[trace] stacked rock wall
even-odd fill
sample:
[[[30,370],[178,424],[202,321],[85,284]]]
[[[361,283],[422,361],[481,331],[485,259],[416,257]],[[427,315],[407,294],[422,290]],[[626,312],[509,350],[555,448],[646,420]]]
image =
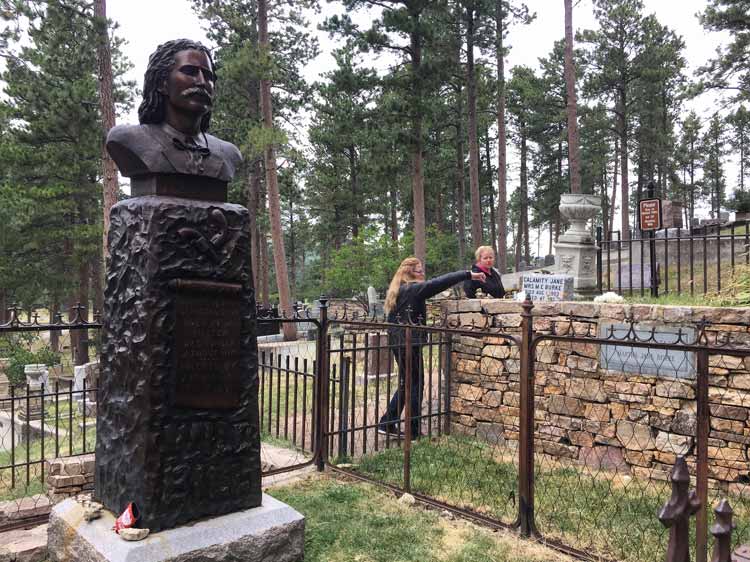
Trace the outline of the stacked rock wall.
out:
[[[47,492],[51,502],[55,504],[67,498],[76,496],[82,493],[94,491],[94,475],[95,455],[92,453],[78,456],[57,458],[47,462],[46,475]]]
[[[584,342],[560,342],[545,340],[536,349],[535,374],[535,451],[575,464],[584,464],[593,469],[613,469],[639,476],[666,479],[677,455],[687,455],[689,463],[695,463],[696,410],[696,377],[680,378],[675,373],[643,374],[602,369],[600,345]],[[517,444],[519,427],[519,348],[494,335],[478,337],[455,337],[452,350],[451,403],[452,429],[513,448]],[[540,303],[533,308],[535,334],[549,333],[554,322],[560,335],[570,330],[581,336],[597,336],[604,325],[622,324],[631,317],[639,327],[670,327],[696,330],[701,319],[712,323],[708,330],[725,334],[732,331],[733,339],[744,346],[750,345],[750,309],[573,303]],[[744,490],[750,479],[749,449],[750,441],[750,360],[715,352],[709,358],[710,433],[708,446],[709,477]],[[462,324],[483,324],[490,315],[497,326],[500,321],[508,333],[520,335],[521,303],[497,300],[461,300],[444,303],[444,312],[454,321],[459,317]]]

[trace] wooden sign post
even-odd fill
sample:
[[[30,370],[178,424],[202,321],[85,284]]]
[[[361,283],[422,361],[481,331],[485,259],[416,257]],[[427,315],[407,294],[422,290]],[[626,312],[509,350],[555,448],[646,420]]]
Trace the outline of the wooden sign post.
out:
[[[658,296],[658,279],[656,263],[656,254],[655,231],[662,228],[662,223],[661,200],[654,197],[654,185],[651,181],[648,186],[648,199],[643,199],[639,201],[639,223],[640,231],[649,231],[649,249],[651,269],[651,296],[657,298]]]

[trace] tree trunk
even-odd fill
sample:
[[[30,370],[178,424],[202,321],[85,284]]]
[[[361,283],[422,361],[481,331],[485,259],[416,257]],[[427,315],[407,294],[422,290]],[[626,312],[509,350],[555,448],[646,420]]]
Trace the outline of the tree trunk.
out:
[[[296,241],[294,219],[294,211],[293,200],[290,196],[289,201],[289,240],[290,244],[289,263],[289,271],[290,287],[292,291],[291,296],[292,300],[295,300],[295,292],[297,275],[296,274]]]
[[[421,107],[422,99],[421,67],[422,49],[422,39],[419,27],[420,12],[415,12],[410,14],[412,21],[412,30],[410,34],[411,56],[411,65],[414,102],[412,130],[412,176],[414,241],[415,255],[421,261],[426,272],[427,268],[426,259],[425,203],[423,168],[422,111]]]
[[[106,0],[94,0],[94,15],[99,31],[98,35],[97,56],[99,80],[99,102],[103,131],[103,141],[108,133],[115,125],[115,111],[113,97],[113,79],[111,61],[111,56],[106,17]],[[116,166],[106,150],[105,142],[102,143],[103,193],[103,244],[105,261],[110,256],[107,244],[111,209],[117,201],[118,189],[118,180]]]
[[[457,96],[458,103],[456,129],[456,168],[455,173],[456,177],[457,199],[456,203],[457,207],[459,254],[459,261],[462,265],[465,264],[466,254],[466,230],[465,219],[466,215],[465,208],[465,182],[463,133],[462,122],[462,117],[461,88],[459,88]]]
[[[351,224],[352,236],[357,237],[359,233],[359,212],[357,163],[356,158],[356,149],[353,144],[347,148],[350,171],[350,188],[353,206],[352,209]]]
[[[565,44],[564,59],[567,102],[568,143],[570,178],[570,185],[571,193],[581,193],[581,181],[579,159],[579,143],[577,125],[577,105],[575,83],[575,71],[573,59],[572,0],[564,0],[565,6]]]
[[[103,279],[104,277],[102,269],[103,263],[97,254],[90,262],[91,274],[91,291],[93,294],[93,308],[95,312],[101,314],[103,310],[104,303],[103,292]]]
[[[614,223],[614,219],[616,203],[617,188],[618,182],[617,183],[619,157],[618,150],[618,138],[615,139],[614,154],[614,167],[613,176],[612,195],[609,209],[608,226],[608,230],[610,234],[610,239],[611,239]]]
[[[58,354],[60,350],[60,330],[52,330],[49,332],[50,342],[50,350]],[[57,299],[55,299],[49,309],[49,315],[50,323],[55,323],[55,318],[59,311],[59,303]]]
[[[265,232],[260,231],[259,234],[261,268],[260,279],[261,277],[261,295],[263,308],[270,309],[270,290],[269,273],[270,267],[268,251],[268,241]]]
[[[470,195],[472,218],[471,232],[473,249],[482,245],[482,222],[479,180],[479,154],[477,124],[477,118],[476,81],[474,59],[474,29],[475,25],[473,4],[466,9],[465,17],[466,21],[466,35],[467,61],[466,70],[468,117],[469,162]]]
[[[9,305],[8,300],[8,293],[7,289],[0,288],[0,324],[7,323],[9,321],[8,308]]]
[[[497,267],[501,273],[505,273],[507,269],[507,217],[506,152],[505,103],[504,50],[503,41],[504,23],[503,0],[496,0],[496,53],[498,84],[497,103],[498,149],[498,195],[497,218],[497,236],[498,240]]]
[[[619,119],[621,146],[621,204],[622,208],[621,219],[621,231],[623,239],[630,240],[629,215],[629,190],[628,157],[628,135],[626,113],[626,96],[624,92],[620,93],[620,110]]]
[[[250,243],[251,261],[251,268],[253,285],[257,294],[260,290],[260,268],[261,264],[260,255],[260,234],[258,216],[259,218],[259,211],[261,172],[260,160],[256,158],[248,166],[248,191],[247,196],[251,237]]]
[[[688,224],[688,228],[692,228],[692,222],[694,217],[695,205],[695,157],[694,159],[695,149],[694,142],[691,141],[690,152],[691,155],[690,160],[690,206],[690,220]]]
[[[264,156],[266,171],[266,184],[267,188],[275,270],[281,313],[291,316],[292,312],[291,305],[290,290],[281,220],[280,197],[277,174],[275,148],[270,141],[264,150]],[[269,132],[274,130],[271,101],[271,87],[269,79],[262,79],[260,91],[261,107],[264,128]],[[266,55],[270,55],[270,44],[268,34],[267,7],[267,0],[258,0],[258,9],[259,47]],[[296,339],[296,327],[294,323],[288,322],[282,324],[285,341]]]
[[[390,192],[390,233],[392,241],[397,241],[399,236],[398,219],[397,211],[398,203],[398,197],[396,189],[392,188]]]
[[[496,256],[498,252],[497,240],[496,223],[493,180],[492,182],[491,159],[490,138],[489,125],[485,132],[485,156],[487,168],[487,187],[489,195],[490,221],[490,232],[491,244]]]
[[[521,255],[522,251],[527,264],[529,256],[529,234],[528,229],[529,225],[528,216],[528,171],[527,160],[528,154],[527,143],[526,124],[522,122],[519,126],[521,136],[520,141],[520,213],[518,242],[517,246],[519,255],[516,256],[516,271],[519,270]]]
[[[84,321],[89,319],[88,309],[89,307],[89,265],[84,261],[79,265],[78,272],[78,289],[77,296],[72,299],[71,305],[69,311],[69,320],[76,319],[77,314],[76,305],[80,304],[83,308],[80,311],[80,317],[78,320]],[[71,349],[73,356],[73,361],[74,365],[79,366],[87,363],[89,359],[88,352],[88,335],[86,330],[70,330]]]

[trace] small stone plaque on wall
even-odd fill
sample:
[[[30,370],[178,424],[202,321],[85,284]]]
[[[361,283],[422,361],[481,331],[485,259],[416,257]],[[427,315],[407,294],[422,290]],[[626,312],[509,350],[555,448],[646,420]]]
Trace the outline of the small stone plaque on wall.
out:
[[[629,346],[623,343],[618,345],[600,345],[600,367],[603,369],[636,374],[648,374],[666,378],[692,379],[696,376],[696,353],[671,349]],[[688,327],[656,326],[653,336],[656,342],[670,344],[679,342],[679,331],[682,330],[682,342],[691,342],[695,336],[695,329]],[[599,327],[601,338],[622,339],[629,335],[630,325],[614,323],[602,323]],[[637,340],[647,340],[651,338],[653,328],[645,327],[633,329]]]
[[[522,289],[533,302],[560,301],[572,300],[574,295],[573,292],[573,276],[569,275],[551,274],[529,274],[522,277]]]
[[[172,285],[176,292],[175,307],[175,405],[179,407],[206,409],[229,409],[239,407],[241,388],[240,356],[241,306],[241,285],[226,283],[190,280],[176,280]]]

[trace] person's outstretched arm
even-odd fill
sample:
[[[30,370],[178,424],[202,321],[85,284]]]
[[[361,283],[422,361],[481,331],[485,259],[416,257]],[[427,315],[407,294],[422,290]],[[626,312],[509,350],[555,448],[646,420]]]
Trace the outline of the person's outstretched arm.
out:
[[[425,300],[465,280],[481,280],[485,279],[484,273],[476,273],[469,271],[456,271],[428,280],[424,282],[415,284],[413,290],[415,291],[417,298]]]

